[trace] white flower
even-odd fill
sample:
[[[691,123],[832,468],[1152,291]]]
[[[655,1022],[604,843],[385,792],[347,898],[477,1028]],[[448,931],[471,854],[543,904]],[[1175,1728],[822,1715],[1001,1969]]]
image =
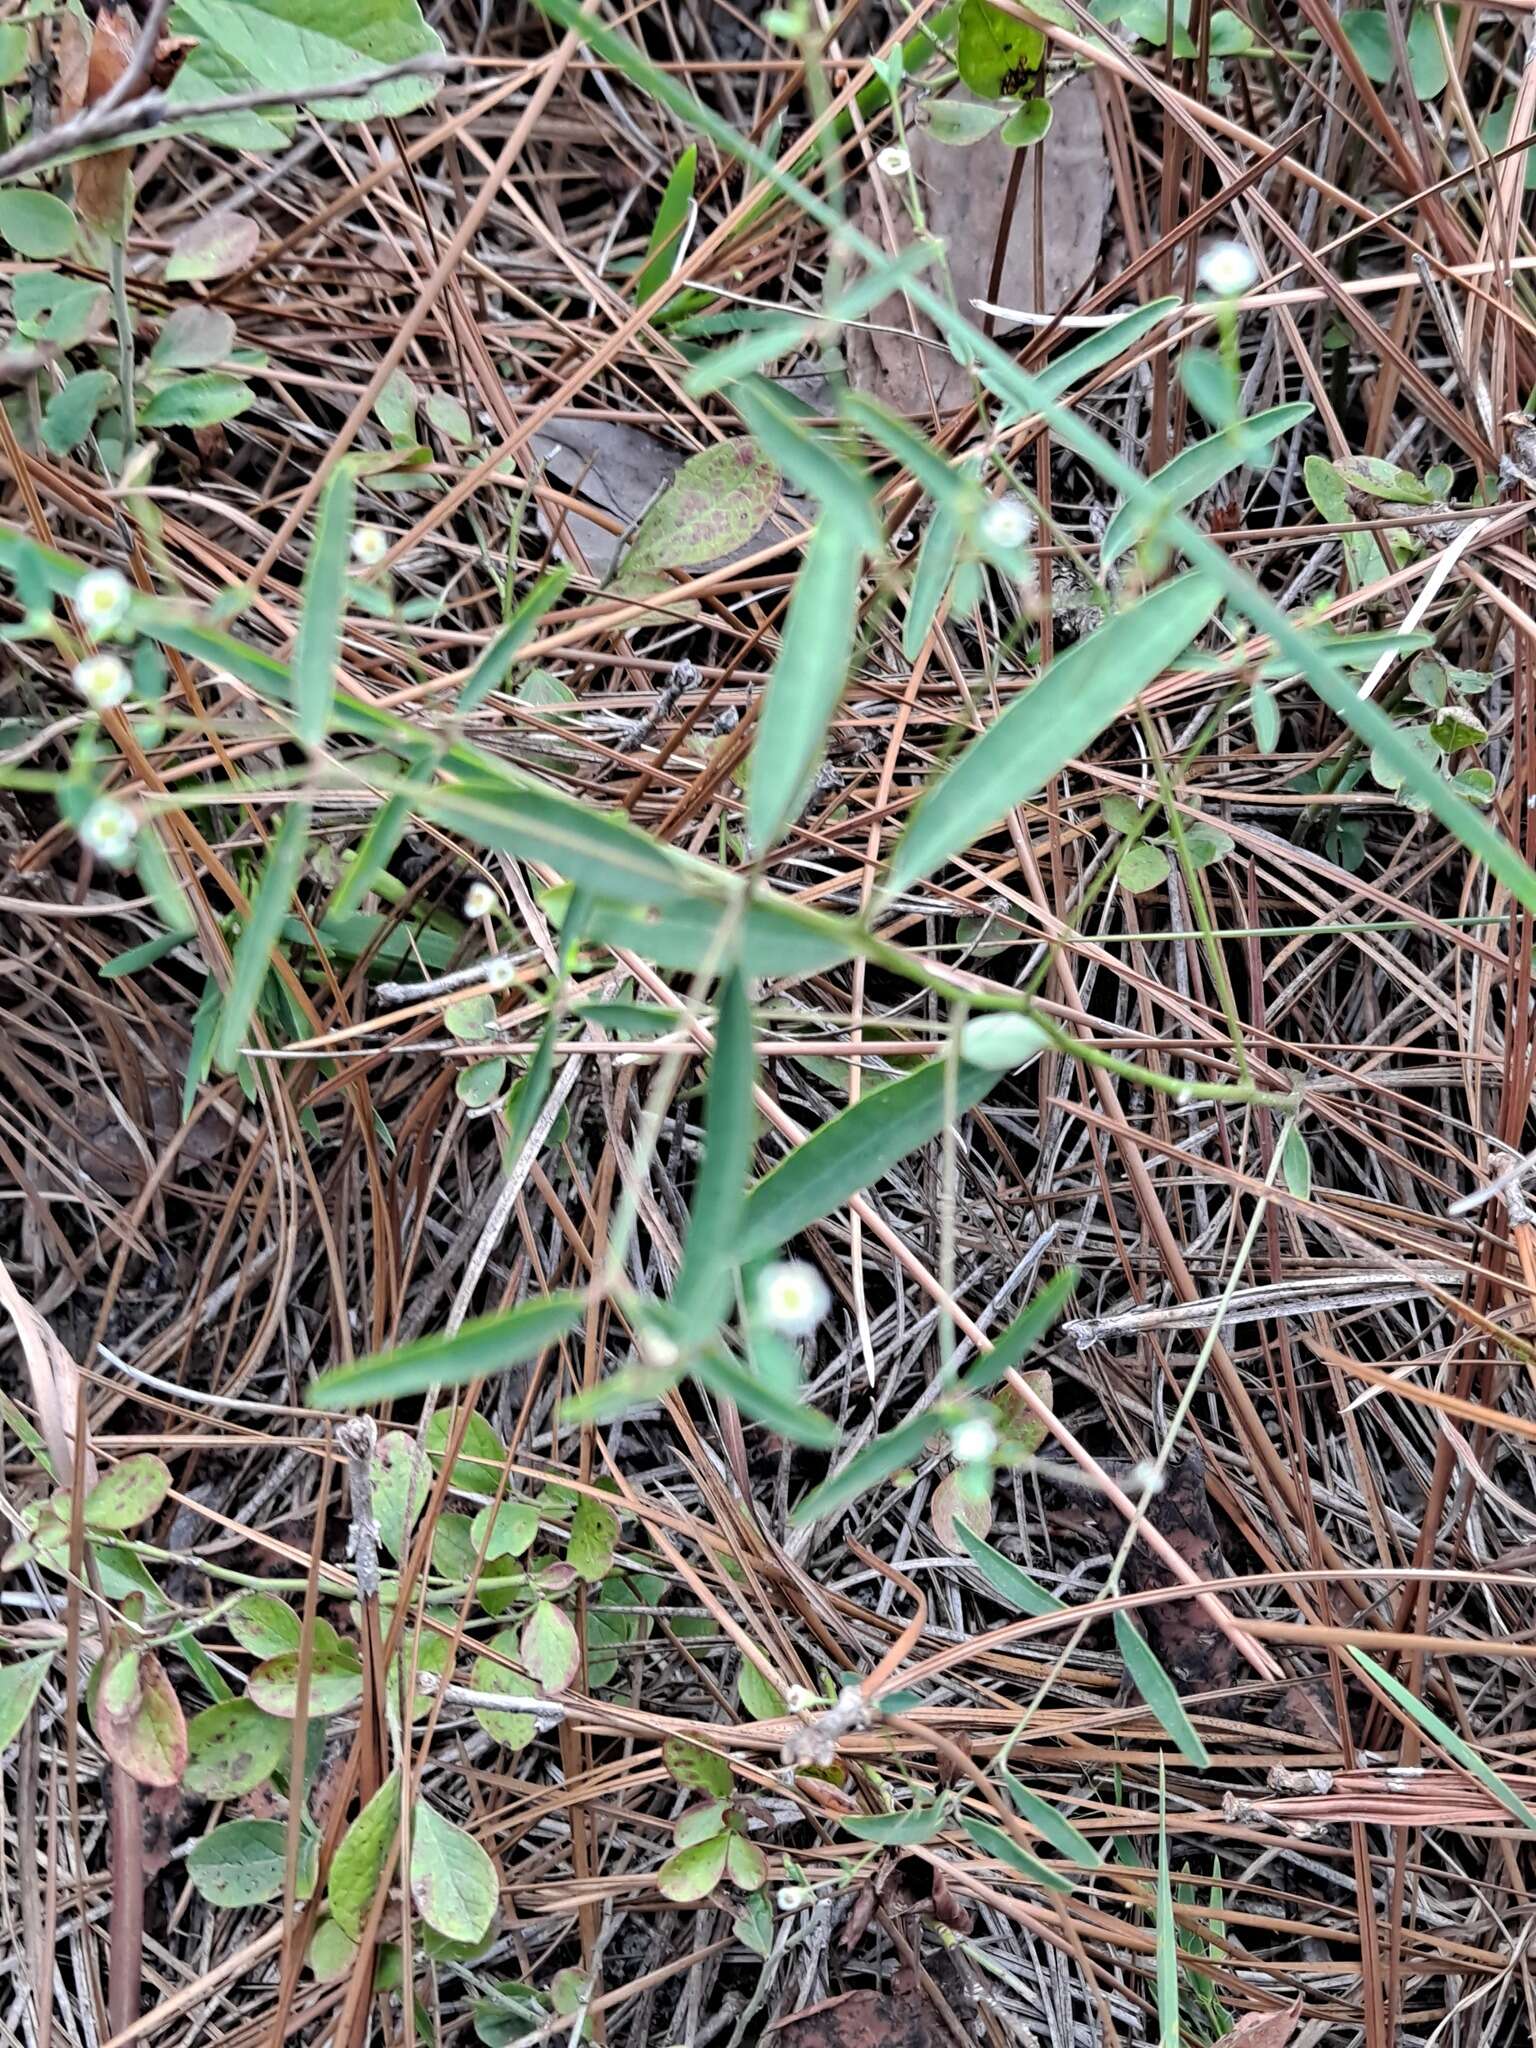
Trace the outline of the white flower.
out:
[[[811,1689],[800,1685],[790,1685],[784,1694],[785,1702],[790,1711],[796,1713],[804,1713],[821,1704],[820,1696]]]
[[[876,158],[877,166],[883,174],[894,179],[904,177],[910,168],[910,155],[906,149],[895,144],[880,151]]]
[[[756,1294],[758,1313],[769,1328],[785,1336],[802,1337],[811,1334],[825,1317],[831,1305],[830,1293],[819,1271],[812,1265],[799,1261],[777,1261],[766,1266],[758,1276]]]
[[[1027,504],[1016,496],[1009,495],[995,501],[982,517],[982,532],[988,544],[1001,548],[1014,548],[1025,544],[1033,538],[1035,529],[1034,516]]]
[[[120,705],[129,695],[131,688],[131,673],[117,656],[109,653],[100,653],[82,660],[74,668],[72,678],[75,689],[94,710],[100,711]]]
[[[808,1887],[800,1885],[780,1887],[776,1895],[776,1902],[780,1911],[790,1913],[798,1911],[811,1901],[812,1895]]]
[[[113,865],[123,865],[130,856],[138,828],[137,818],[126,806],[110,798],[97,800],[85,817],[80,828],[80,837],[84,845],[95,855]]]
[[[1132,1496],[1157,1494],[1163,1489],[1164,1480],[1154,1461],[1141,1461],[1132,1467],[1127,1476],[1127,1488]]]
[[[959,1422],[950,1432],[950,1446],[953,1457],[959,1464],[976,1464],[988,1460],[997,1447],[997,1433],[992,1423],[984,1418],[978,1417]]]
[[[382,562],[389,549],[388,535],[381,528],[371,525],[359,525],[353,530],[350,540],[350,550],[353,560],[362,567],[371,568]]]
[[[499,991],[511,987],[516,977],[515,961],[506,956],[496,956],[485,963],[483,973],[488,990]]]
[[[1221,297],[1236,297],[1251,289],[1258,276],[1258,267],[1246,246],[1237,242],[1230,241],[1208,245],[1198,261],[1197,274],[1200,283],[1209,291]]]
[[[486,882],[477,880],[467,887],[463,901],[463,913],[466,919],[473,921],[492,915],[497,907],[497,899],[494,891]]]
[[[662,1331],[642,1326],[637,1333],[637,1347],[644,1364],[655,1370],[669,1370],[676,1365],[681,1355],[678,1345]]]
[[[98,638],[118,626],[126,616],[131,598],[131,589],[125,578],[115,569],[89,572],[77,586],[73,603],[92,638]]]

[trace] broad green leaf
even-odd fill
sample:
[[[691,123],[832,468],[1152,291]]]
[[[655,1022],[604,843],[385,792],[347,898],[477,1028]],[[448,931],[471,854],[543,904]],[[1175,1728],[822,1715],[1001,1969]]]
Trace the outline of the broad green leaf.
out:
[[[1132,1684],[1182,1755],[1198,1768],[1208,1768],[1211,1760],[1203,1742],[1189,1718],[1173,1682],[1159,1659],[1123,1609],[1117,1609],[1114,1618],[1116,1642]]]
[[[44,411],[41,432],[43,443],[55,455],[66,456],[83,443],[91,432],[98,416],[117,391],[117,379],[109,370],[97,369],[76,374],[50,396]]]
[[[1034,1616],[1064,1612],[1063,1604],[1047,1592],[1023,1569],[961,1523],[955,1529],[958,1544],[970,1557],[994,1591],[1008,1604],[1026,1614]]]
[[[411,1532],[432,1487],[427,1458],[415,1439],[403,1431],[389,1430],[378,1435],[371,1462],[373,1512],[383,1546],[391,1557],[403,1560]]]
[[[743,1945],[765,1960],[772,1954],[772,1912],[762,1891],[754,1891],[740,1915],[732,1922],[732,1932]]]
[[[479,1941],[491,1924],[500,1895],[495,1865],[475,1839],[443,1818],[423,1799],[418,1798],[413,1808],[410,1862],[410,1895],[425,1922],[452,1941]]]
[[[403,367],[397,366],[390,373],[373,406],[373,412],[394,444],[414,444],[419,397],[415,384]]]
[[[1018,1013],[994,1012],[971,1018],[964,1027],[961,1037],[961,1056],[971,1065],[997,1072],[1013,1071],[1037,1057],[1050,1043],[1048,1033],[1034,1019]]]
[[[731,1275],[738,1258],[737,1244],[755,1136],[753,1093],[755,1066],[751,1006],[743,976],[735,971],[721,984],[715,1047],[710,1063],[705,1113],[703,1158],[694,1190],[680,1268],[672,1299],[688,1339],[698,1343],[712,1331],[731,1295]]]
[[[308,1657],[309,1680],[306,1707],[307,1718],[314,1719],[341,1713],[356,1704],[363,1694],[363,1674],[356,1647],[349,1643],[317,1641]],[[291,1721],[298,1712],[300,1686],[305,1657],[304,1650],[287,1650],[256,1666],[248,1682],[249,1699],[268,1713]]]
[[[1255,743],[1261,753],[1270,755],[1277,749],[1280,738],[1280,714],[1277,700],[1272,690],[1262,682],[1255,682],[1250,689],[1248,703],[1249,714],[1253,727]]]
[[[524,1666],[543,1692],[552,1693],[563,1690],[573,1682],[580,1665],[580,1645],[574,1628],[563,1611],[548,1600],[542,1600],[535,1607],[522,1629],[519,1641],[519,1652]]]
[[[104,288],[89,278],[75,279],[53,269],[19,273],[11,280],[13,316],[19,333],[33,340],[49,343],[63,352],[79,346],[101,320],[108,299]]]
[[[507,1091],[508,1064],[505,1058],[497,1058],[480,1061],[459,1071],[455,1083],[455,1095],[469,1109],[484,1109],[501,1098]]]
[[[679,1904],[694,1902],[707,1896],[718,1884],[725,1870],[731,1837],[723,1832],[712,1839],[681,1849],[664,1863],[656,1874],[656,1883],[663,1896]]]
[[[198,38],[173,79],[169,94],[173,119],[178,107],[237,95],[290,91],[320,118],[354,122],[403,115],[432,100],[439,85],[431,76],[400,76],[344,99],[324,99],[324,90],[418,57],[439,55],[443,46],[413,0],[234,0],[180,0],[170,19],[173,32]],[[268,106],[255,116],[245,113],[197,118],[186,125],[213,142],[240,149],[277,148],[294,129],[294,109]]]
[[[11,85],[20,79],[27,66],[30,39],[26,25],[20,22],[9,22],[0,27],[0,85]]]
[[[737,1694],[744,1712],[754,1721],[778,1720],[784,1717],[788,1710],[784,1697],[750,1659],[743,1657],[737,1675]]]
[[[482,1550],[488,1561],[504,1557],[519,1558],[530,1549],[538,1534],[540,1518],[538,1509],[533,1503],[517,1500],[504,1500],[497,1508],[492,1523],[490,1507],[486,1507],[475,1516],[471,1528],[471,1540],[478,1551]]]
[[[1143,840],[1127,847],[1121,856],[1116,872],[1121,885],[1134,894],[1148,893],[1161,887],[1168,879],[1171,871],[1169,860],[1161,847]]]
[[[12,1663],[0,1665],[0,1751],[4,1750],[20,1732],[40,1693],[52,1662],[52,1653],[48,1652]]]
[[[683,152],[668,179],[660,200],[645,256],[636,283],[636,301],[642,305],[671,277],[677,266],[683,230],[687,221],[694,194],[697,162],[697,146],[690,144]]]
[[[1009,116],[1006,105],[999,103],[990,104],[955,98],[945,98],[933,102],[929,107],[926,125],[935,142],[951,147],[969,147],[997,130]]]
[[[188,1756],[183,1781],[189,1790],[210,1801],[239,1798],[265,1781],[290,1755],[291,1723],[267,1714],[247,1699],[235,1698],[216,1703],[194,1716],[187,1728]]]
[[[173,239],[165,273],[167,281],[213,281],[236,273],[252,260],[261,245],[261,229],[256,219],[236,211],[220,209],[201,214]]]
[[[1217,352],[1206,349],[1190,349],[1182,356],[1179,367],[1180,380],[1191,402],[1213,428],[1223,431],[1233,426],[1240,418],[1240,386],[1236,368]]]
[[[1026,148],[1040,143],[1048,133],[1052,124],[1053,108],[1050,100],[1042,96],[1029,100],[1008,118],[1000,132],[1000,140],[1009,148]]]
[[[768,1872],[767,1861],[762,1849],[742,1835],[732,1831],[727,1837],[726,1875],[733,1885],[744,1892],[755,1893],[766,1883]]]
[[[1286,1134],[1282,1155],[1282,1169],[1288,1190],[1301,1201],[1310,1200],[1312,1180],[1310,1152],[1299,1128],[1292,1123]]]
[[[1346,455],[1335,460],[1331,466],[1349,487],[1366,496],[1392,502],[1417,505],[1430,505],[1436,502],[1435,494],[1411,472],[1379,458],[1363,455]]]
[[[791,821],[807,790],[847,680],[858,610],[862,544],[830,509],[819,521],[807,543],[790,600],[779,649],[760,710],[747,791],[748,830],[752,845],[760,852],[771,846]]]
[[[962,1825],[974,1843],[987,1854],[1046,1889],[1054,1891],[1069,1891],[1072,1882],[1023,1849],[1002,1827],[962,1814]]]
[[[619,1517],[609,1508],[585,1494],[578,1502],[572,1520],[567,1546],[566,1561],[579,1579],[589,1584],[598,1584],[611,1572],[620,1531]]]
[[[989,4],[989,0],[960,0],[955,61],[963,83],[973,92],[985,98],[1020,95],[1044,59],[1045,40],[1040,30],[1013,14]]]
[[[775,1252],[791,1238],[879,1180],[895,1164],[939,1133],[950,1113],[961,1114],[979,1102],[997,1083],[998,1073],[961,1062],[949,1073],[941,1057],[865,1097],[822,1125],[756,1184],[747,1201],[737,1256],[741,1263]]]
[[[222,1072],[233,1073],[239,1062],[269,968],[310,845],[308,805],[289,802],[274,835],[248,917],[235,946],[229,987],[224,996],[213,1057]]]
[[[497,1631],[486,1647],[496,1653],[496,1658],[480,1655],[473,1668],[472,1685],[476,1691],[494,1694],[515,1694],[518,1690],[516,1675],[500,1659],[521,1662],[519,1632],[512,1627]],[[534,1715],[507,1709],[476,1706],[473,1710],[482,1727],[499,1743],[515,1752],[524,1748],[536,1737],[538,1723]]]
[[[136,1526],[158,1511],[170,1488],[171,1476],[165,1463],[152,1453],[138,1453],[120,1461],[87,1492],[83,1504],[83,1518],[88,1527],[122,1532]]]
[[[424,412],[429,422],[443,438],[456,446],[469,446],[475,441],[475,431],[467,410],[462,401],[451,393],[439,390],[430,391],[424,401]]]
[[[1159,674],[1183,654],[1217,609],[1221,587],[1209,576],[1191,575],[1174,580],[1118,613],[1059,657],[927,790],[894,853],[888,884],[891,894],[907,887],[974,842],[1016,806],[1040,792],[1067,763],[1081,755]]]
[[[246,411],[255,399],[250,387],[242,378],[213,371],[175,378],[157,390],[139,410],[139,424],[151,428],[180,427],[194,429],[229,421]]]
[[[1216,434],[1183,450],[1151,478],[1143,491],[1125,499],[1110,520],[1100,548],[1101,564],[1107,569],[1157,525],[1166,511],[1182,509],[1240,467],[1268,467],[1276,438],[1310,417],[1314,408],[1308,402],[1277,406],[1254,416],[1227,434]]]
[[[355,472],[347,461],[336,464],[320,496],[315,532],[304,576],[300,624],[292,656],[296,735],[302,745],[317,750],[327,737],[336,684],[335,672],[340,649],[342,624],[346,606],[346,575],[356,498]]]
[[[350,1976],[357,1957],[357,1943],[351,1939],[333,1918],[320,1919],[315,1928],[306,1957],[306,1962],[318,1982],[324,1983],[340,1981]]]
[[[326,1901],[334,1921],[352,1941],[359,1940],[399,1831],[403,1786],[398,1768],[384,1781],[349,1826],[336,1850],[327,1880]]]
[[[179,1784],[187,1762],[187,1728],[180,1704],[160,1660],[150,1651],[127,1653],[136,1663],[136,1681],[129,1698],[114,1711],[106,1703],[112,1688],[112,1665],[119,1660],[112,1651],[103,1659],[97,1716],[97,1733],[109,1757],[137,1782],[150,1787],[168,1788]]]
[[[821,1411],[807,1404],[795,1389],[782,1386],[743,1367],[722,1350],[707,1350],[695,1356],[691,1368],[697,1380],[716,1396],[732,1401],[743,1414],[788,1440],[821,1449],[831,1449],[838,1440],[838,1426]]]
[[[1339,16],[1339,25],[1368,77],[1376,84],[1389,84],[1397,74],[1397,55],[1385,13],[1374,10],[1349,10]],[[1443,51],[1430,8],[1415,6],[1408,17],[1404,34],[1413,93],[1422,100],[1437,98],[1446,89],[1447,75]]]
[[[790,1520],[800,1526],[841,1508],[881,1482],[917,1461],[935,1427],[932,1417],[925,1413],[896,1426],[861,1450],[813,1490],[795,1507]]]
[[[1002,1776],[1013,1805],[1023,1819],[1071,1861],[1086,1869],[1097,1868],[1101,1860],[1098,1850],[1057,1808],[1024,1785],[1014,1774],[1004,1769]]]
[[[480,1415],[471,1412],[465,1420],[449,1484],[460,1491],[484,1497],[495,1494],[506,1459],[506,1447],[494,1427]],[[445,1462],[449,1443],[457,1428],[457,1418],[452,1409],[439,1409],[432,1415],[424,1433],[424,1447],[434,1469],[440,1472]]]
[[[236,343],[235,321],[225,312],[198,301],[176,306],[165,319],[150,355],[148,367],[152,373],[205,369],[228,358]]]
[[[1536,1814],[1470,1745],[1431,1708],[1363,1650],[1352,1644],[1346,1646],[1355,1664],[1455,1762],[1479,1782],[1527,1830],[1536,1834]]]
[[[301,1619],[288,1604],[275,1596],[252,1592],[242,1596],[231,1610],[227,1622],[230,1632],[242,1647],[259,1658],[269,1658],[298,1647],[301,1640]]]
[[[669,1737],[663,1743],[663,1764],[677,1784],[688,1790],[698,1791],[717,1799],[729,1798],[732,1788],[732,1772],[724,1757],[679,1737]]]
[[[280,1896],[284,1890],[287,1850],[287,1828],[283,1822],[239,1818],[215,1827],[192,1847],[185,1866],[195,1890],[211,1904],[224,1908],[243,1908],[265,1903]],[[313,1893],[316,1875],[316,1848],[313,1839],[301,1833],[297,1869],[297,1896],[305,1899]]]
[[[615,592],[656,588],[656,573],[659,569],[704,567],[750,543],[774,508],[780,489],[779,473],[748,439],[720,442],[689,457],[642,519],[613,583]]]
[[[35,260],[49,260],[68,255],[76,240],[76,223],[73,213],[65,203],[51,194],[30,188],[12,187],[0,192],[0,237],[20,256]]]
[[[887,1846],[909,1846],[929,1842],[943,1829],[949,1817],[946,1801],[938,1800],[924,1806],[874,1815],[845,1815],[840,1817],[839,1826],[860,1840]]]
[[[584,1309],[580,1295],[557,1294],[531,1300],[509,1310],[467,1323],[455,1334],[429,1337],[321,1374],[304,1393],[307,1406],[329,1409],[353,1409],[494,1375],[545,1351],[575,1325]]]

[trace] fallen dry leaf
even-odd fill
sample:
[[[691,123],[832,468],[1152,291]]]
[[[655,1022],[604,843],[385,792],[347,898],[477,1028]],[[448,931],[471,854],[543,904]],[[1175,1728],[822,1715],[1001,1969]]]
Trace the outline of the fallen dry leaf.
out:
[[[913,1996],[899,1997],[872,1990],[856,1991],[790,2018],[764,2037],[778,2048],[938,2048],[939,2035],[928,2020],[921,2004]]]
[[[39,1428],[61,1487],[70,1485],[73,1473],[73,1453],[80,1378],[76,1363],[49,1326],[21,1294],[4,1263],[0,1261],[0,1304],[15,1326],[29,1376]],[[95,1461],[86,1445],[84,1483],[88,1489],[97,1477]]]
[[[1246,2015],[1215,2044],[1215,2048],[1287,2048],[1301,2016],[1302,2001],[1299,1997],[1283,2011],[1268,2013],[1251,2013]]]

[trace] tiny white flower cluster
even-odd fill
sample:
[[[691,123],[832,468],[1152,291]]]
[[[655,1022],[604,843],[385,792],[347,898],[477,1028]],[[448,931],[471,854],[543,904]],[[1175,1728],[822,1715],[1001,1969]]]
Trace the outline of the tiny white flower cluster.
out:
[[[904,148],[893,144],[881,150],[876,157],[876,164],[883,174],[893,179],[904,178],[910,167],[910,153]]]
[[[361,524],[354,528],[350,538],[350,552],[355,563],[364,568],[375,568],[383,561],[389,550],[389,539],[384,530],[374,525]]]
[[[1027,544],[1035,535],[1035,519],[1030,507],[1016,495],[1006,495],[991,504],[982,518],[982,530],[985,540],[992,546],[1009,549]]]
[[[129,584],[117,570],[108,569],[87,573],[76,587],[74,603],[81,620],[94,640],[117,629],[127,616],[132,594]]]
[[[473,921],[492,915],[497,907],[497,899],[494,890],[486,882],[477,880],[467,887],[463,901],[463,913],[466,919]]]
[[[123,865],[130,858],[138,829],[138,819],[127,806],[111,798],[102,798],[92,805],[79,828],[81,841],[93,855],[115,866]]]
[[[756,1303],[759,1316],[768,1328],[783,1336],[802,1337],[810,1335],[825,1317],[831,1305],[831,1295],[818,1269],[802,1261],[775,1261],[763,1268],[756,1282]]]
[[[988,1460],[996,1449],[998,1440],[996,1430],[992,1423],[983,1417],[973,1417],[960,1422],[953,1427],[949,1435],[951,1453],[956,1462],[963,1465],[979,1464]]]
[[[1201,254],[1197,268],[1197,279],[1205,289],[1223,298],[1237,297],[1250,290],[1258,278],[1258,267],[1246,246],[1233,240],[1209,245]]]
[[[72,674],[73,685],[80,695],[93,710],[104,711],[120,705],[131,692],[131,676],[127,667],[119,657],[110,653],[98,653],[84,659],[75,665]]]

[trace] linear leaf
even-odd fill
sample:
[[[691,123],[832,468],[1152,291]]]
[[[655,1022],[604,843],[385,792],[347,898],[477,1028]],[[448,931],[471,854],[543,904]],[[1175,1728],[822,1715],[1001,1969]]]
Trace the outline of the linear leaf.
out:
[[[1023,1849],[1003,1828],[962,1814],[962,1825],[974,1843],[985,1852],[1046,1889],[1057,1891],[1071,1890],[1071,1882]]]
[[[1493,1795],[1526,1829],[1536,1834],[1536,1815],[1466,1741],[1427,1705],[1370,1656],[1352,1644],[1347,1646],[1352,1659],[1427,1735]]]
[[[948,1817],[947,1803],[941,1800],[925,1806],[873,1815],[845,1815],[840,1818],[840,1826],[858,1839],[886,1846],[906,1846],[924,1843],[932,1839],[941,1831]]]
[[[234,949],[230,986],[223,999],[214,1057],[221,1071],[231,1073],[238,1062],[298,880],[309,844],[309,807],[293,803],[286,808],[267,855],[250,914]]]
[[[1163,322],[1183,302],[1176,296],[1167,296],[1138,307],[1114,323],[1088,336],[1033,374],[1033,385],[1047,398],[1054,399],[1095,370],[1115,360],[1145,334]]]
[[[694,1360],[691,1368],[699,1381],[717,1396],[731,1400],[744,1414],[787,1439],[814,1448],[829,1449],[838,1441],[838,1428],[828,1417],[796,1396],[753,1375],[719,1351],[702,1353]]]
[[[755,1076],[752,1014],[743,976],[735,971],[721,985],[715,1049],[710,1065],[705,1117],[703,1158],[693,1196],[680,1270],[672,1298],[690,1342],[701,1341],[715,1326],[729,1298],[754,1139],[753,1085]]]
[[[460,716],[475,709],[491,692],[501,686],[523,646],[529,641],[540,618],[556,603],[573,573],[568,565],[559,565],[543,575],[526,595],[472,669],[460,694],[456,709]]]
[[[1075,1287],[1078,1276],[1077,1267],[1066,1266],[1040,1289],[998,1338],[990,1352],[975,1361],[959,1382],[967,1393],[975,1394],[989,1390],[1026,1357],[1051,1328]]]
[[[572,1328],[583,1312],[582,1298],[573,1292],[546,1296],[466,1324],[455,1334],[424,1337],[391,1352],[379,1353],[321,1374],[304,1393],[307,1406],[349,1410],[495,1374],[542,1352]]]
[[[682,231],[688,217],[694,194],[697,162],[697,146],[690,144],[683,152],[668,179],[660,200],[645,257],[636,285],[636,301],[642,305],[671,277],[677,266]]]
[[[865,546],[835,511],[826,511],[809,538],[792,594],[776,660],[762,704],[751,761],[747,808],[750,844],[760,853],[770,847],[793,817],[818,762],[847,679],[857,617],[859,570]]]
[[[1004,1770],[1002,1774],[1010,1799],[1022,1818],[1070,1860],[1087,1869],[1097,1868],[1101,1860],[1100,1853],[1088,1839],[1048,1801],[1038,1796],[1009,1771]]]
[[[1065,1611],[1064,1604],[1045,1591],[1030,1575],[966,1526],[962,1519],[956,1518],[955,1533],[960,1544],[992,1587],[1006,1602],[1028,1615],[1041,1615]]]
[[[1190,1720],[1170,1676],[1124,1610],[1117,1610],[1114,1617],[1116,1642],[1133,1685],[1184,1758],[1200,1768],[1208,1768],[1212,1759]]]
[[[327,736],[336,684],[336,671],[346,599],[347,558],[355,511],[356,485],[353,466],[345,460],[336,466],[320,497],[314,540],[304,576],[301,621],[294,647],[292,662],[297,737],[307,747],[318,748]]]
[[[1151,478],[1145,495],[1126,499],[1111,518],[1101,545],[1101,564],[1107,569],[1149,530],[1162,510],[1183,508],[1234,471],[1245,466],[1268,466],[1272,445],[1278,436],[1311,416],[1313,409],[1307,402],[1277,406],[1252,417],[1231,432],[1214,435],[1182,451]]]
[[[1174,1916],[1168,1848],[1165,1768],[1159,1760],[1158,1855],[1155,1922],[1156,1994],[1159,2027],[1157,2048],[1182,2048],[1183,2038],[1180,2019],[1177,1925]]]
[[[1151,681],[1185,651],[1213,614],[1221,598],[1219,585],[1209,576],[1193,575],[1176,579],[1113,617],[1053,662],[1034,685],[977,738],[926,792],[893,855],[888,884],[891,893],[906,887],[973,842],[1019,804],[1039,792],[1067,763],[1082,754]]]
[[[887,1478],[915,1462],[936,1425],[926,1413],[906,1421],[868,1445],[813,1490],[798,1504],[790,1519],[797,1525],[808,1523],[841,1508]]]
[[[622,818],[544,789],[493,785],[488,781],[434,789],[420,800],[423,811],[436,822],[489,849],[549,864],[573,883],[607,899],[636,904],[647,909],[686,897],[712,878],[704,867],[698,871]]]

